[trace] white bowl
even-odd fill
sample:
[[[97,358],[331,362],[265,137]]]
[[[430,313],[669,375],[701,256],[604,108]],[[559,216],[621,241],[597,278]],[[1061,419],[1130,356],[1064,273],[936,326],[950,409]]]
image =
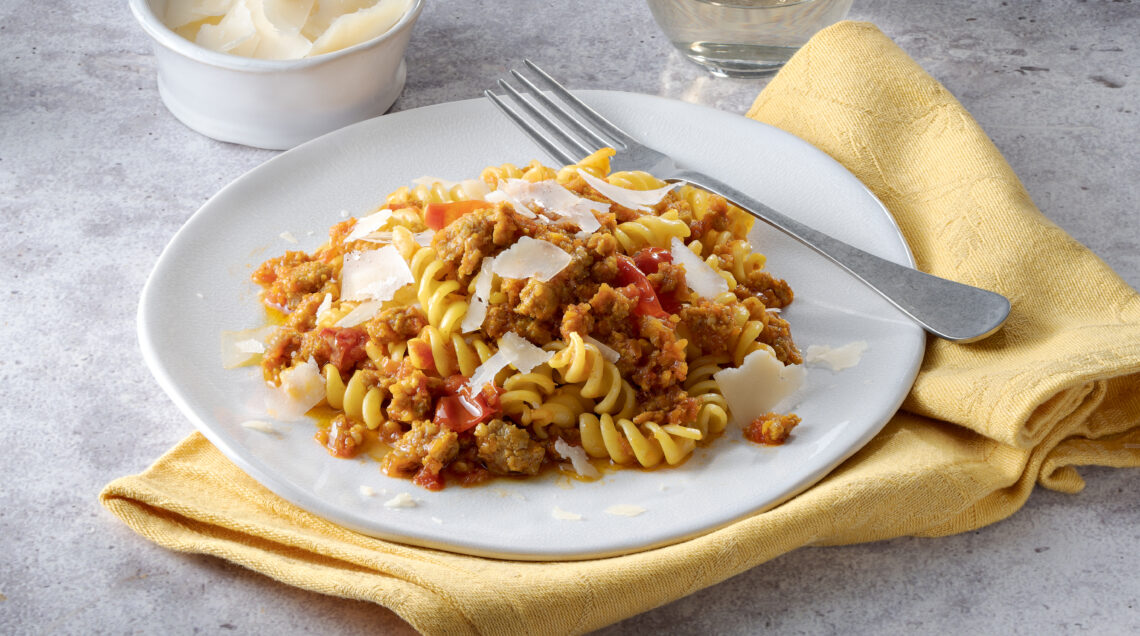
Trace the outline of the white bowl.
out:
[[[404,55],[414,24],[423,8],[423,0],[415,0],[409,12],[385,34],[352,47],[314,57],[295,60],[263,60],[230,55],[206,49],[176,34],[162,22],[168,0],[130,0],[131,10],[144,30],[154,39],[159,95],[172,114],[189,127],[214,139],[268,149],[286,149],[352,123],[383,114],[392,105],[404,87],[406,76]]]

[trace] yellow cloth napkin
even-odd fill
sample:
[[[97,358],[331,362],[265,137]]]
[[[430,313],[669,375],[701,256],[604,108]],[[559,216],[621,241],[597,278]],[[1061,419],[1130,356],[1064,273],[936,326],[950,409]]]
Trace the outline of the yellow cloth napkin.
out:
[[[908,535],[935,536],[967,531],[1009,516],[1023,504],[1035,484],[1074,493],[1083,486],[1075,465],[1140,466],[1140,298],[1102,262],[1041,215],[992,143],[957,101],[872,25],[843,22],[820,33],[792,59],[757,99],[747,115],[794,133],[830,154],[858,176],[895,214],[922,270],[1001,292],[1012,299],[1014,312],[998,335],[970,346],[931,341],[918,380],[900,412],[871,443],[810,490],[774,509],[681,544],[617,558],[567,563],[508,562],[403,546],[349,532],[284,502],[237,469],[200,435],[191,435],[140,475],[115,480],[101,494],[102,503],[144,537],[175,550],[216,555],[309,591],[383,603],[424,633],[571,633],[597,628],[675,600],[801,546],[845,544]]]

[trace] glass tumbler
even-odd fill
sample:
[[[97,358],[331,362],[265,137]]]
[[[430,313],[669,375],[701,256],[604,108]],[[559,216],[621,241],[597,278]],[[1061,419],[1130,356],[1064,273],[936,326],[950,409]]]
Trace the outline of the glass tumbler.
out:
[[[704,67],[714,76],[747,78],[770,75],[776,71],[817,31],[844,18],[849,10],[853,0],[647,0],[654,18],[672,44],[688,58]]]

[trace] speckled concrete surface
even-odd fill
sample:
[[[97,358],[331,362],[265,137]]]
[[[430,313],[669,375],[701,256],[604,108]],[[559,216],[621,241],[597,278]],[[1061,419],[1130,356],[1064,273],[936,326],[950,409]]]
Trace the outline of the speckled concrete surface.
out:
[[[192,429],[144,368],[135,337],[135,310],[141,287],[164,244],[196,208],[222,186],[276,154],[211,141],[185,128],[168,114],[157,97],[150,43],[134,23],[124,3],[0,0],[0,235],[5,355],[0,358],[0,469],[0,633],[407,633],[411,630],[386,608],[304,593],[216,559],[172,553],[142,540],[98,506],[94,495],[110,479],[140,470]],[[800,550],[677,602],[613,626],[606,633],[1112,633],[1140,633],[1140,473],[1134,470],[1083,470],[1089,487],[1077,496],[1038,491],[1016,516],[974,533],[939,539],[901,539],[868,545]],[[1005,154],[1044,213],[1104,258],[1133,287],[1140,285],[1140,152],[1140,5],[1126,1],[977,2],[856,0],[851,17],[873,21],[963,101]],[[671,51],[641,2],[579,2],[541,10],[525,0],[431,2],[417,27],[408,56],[409,83],[395,110],[475,96],[524,55],[538,60],[574,88],[604,88],[665,95],[742,113],[764,82],[712,79]]]

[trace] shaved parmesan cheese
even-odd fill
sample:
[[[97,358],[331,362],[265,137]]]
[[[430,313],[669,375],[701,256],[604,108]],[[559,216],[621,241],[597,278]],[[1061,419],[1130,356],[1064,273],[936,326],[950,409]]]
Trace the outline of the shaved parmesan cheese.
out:
[[[827,365],[833,372],[856,366],[860,361],[862,355],[868,347],[868,343],[864,341],[856,341],[834,348],[823,345],[812,345],[808,347],[804,359],[806,364],[814,366]]]
[[[271,435],[278,435],[281,433],[269,423],[261,420],[249,420],[241,423],[241,426],[248,429]]]
[[[425,247],[430,246],[433,237],[434,237],[435,232],[429,229],[424,231],[413,234],[413,238],[418,245]]]
[[[316,0],[261,0],[263,14],[269,24],[283,34],[298,35],[302,27],[308,19]]]
[[[785,366],[768,349],[760,349],[747,355],[739,367],[722,369],[713,376],[727,402],[735,424],[745,426],[755,419],[771,411],[782,401],[802,386],[806,376],[804,367],[796,365]]]
[[[627,504],[619,504],[610,506],[605,509],[606,514],[612,514],[610,515],[632,517],[637,516],[645,512],[645,508],[639,506]]]
[[[490,203],[499,203],[504,202],[509,203],[516,213],[527,218],[535,218],[538,216],[528,206],[521,201],[508,195],[501,190],[496,190],[488,193],[483,199]]]
[[[616,363],[620,357],[620,353],[600,341],[590,336],[586,335],[583,339],[584,341],[597,347],[603,358],[612,363]]]
[[[322,33],[340,16],[348,13],[352,13],[371,6],[376,0],[321,0],[311,14],[302,29],[302,33],[311,39],[316,39]]]
[[[556,506],[553,508],[552,513],[553,518],[560,520],[573,521],[578,521],[582,519],[582,515],[566,511]]]
[[[554,449],[561,457],[570,461],[576,473],[580,476],[593,479],[601,476],[600,472],[594,467],[585,451],[582,447],[571,445],[560,438],[555,440]]]
[[[297,420],[325,398],[325,382],[315,361],[311,358],[306,362],[280,372],[280,387],[272,387],[266,399],[267,412],[270,416],[283,420]]]
[[[172,29],[176,29],[185,25],[212,17],[223,16],[228,12],[233,4],[234,0],[193,0],[180,2],[167,2],[162,22]]]
[[[515,367],[520,373],[528,373],[535,367],[549,361],[553,356],[555,352],[547,351],[534,345],[524,338],[509,330],[499,340],[500,352],[505,352],[511,365]]]
[[[170,0],[164,4],[163,21],[171,29],[204,47],[220,52],[264,59],[297,59],[343,49],[375,38],[389,31],[411,8],[414,0],[265,0]]]
[[[535,212],[542,212],[555,217],[563,218],[577,225],[582,231],[593,233],[601,227],[593,212],[605,212],[609,210],[610,205],[580,197],[551,179],[535,183],[519,179],[509,179],[499,184],[499,188],[507,199],[519,203]]]
[[[318,324],[321,323],[324,314],[331,308],[332,300],[332,294],[327,292],[318,307],[315,314],[316,320]]]
[[[245,2],[249,8],[254,25],[260,38],[259,43],[251,56],[263,59],[297,59],[306,56],[312,47],[312,42],[298,33],[300,25],[294,30],[282,30],[266,15],[265,8],[269,4],[277,19],[283,21],[287,18],[278,11],[279,7],[272,6],[281,2],[272,0],[238,0]]]
[[[499,351],[492,356],[475,370],[469,380],[468,385],[475,391],[481,390],[486,384],[492,384],[496,375],[509,364],[522,373],[528,373],[535,367],[548,361],[555,353],[543,350],[513,332],[506,332],[499,341]]]
[[[253,21],[253,17],[245,2],[237,2],[216,25],[208,24],[203,24],[198,31],[195,42],[199,45],[216,51],[238,55],[252,56],[260,39]]]
[[[729,290],[727,281],[710,266],[688,248],[679,239],[674,237],[671,243],[671,254],[675,262],[684,266],[686,275],[685,279],[690,289],[701,297],[710,298]]]
[[[463,320],[460,325],[460,331],[463,333],[470,333],[479,330],[486,317],[488,306],[487,301],[483,299],[472,297]]]
[[[254,339],[247,339],[236,343],[235,347],[240,351],[244,353],[256,353],[254,354],[264,353],[265,349],[264,344]]]
[[[653,206],[659,203],[667,193],[679,185],[679,183],[670,184],[664,187],[652,190],[633,190],[613,185],[604,180],[594,176],[579,167],[578,172],[587,183],[601,194],[615,203],[624,207],[647,212],[651,211]]]
[[[345,254],[341,274],[341,299],[346,300],[391,300],[398,289],[415,281],[413,275],[397,249],[390,244],[379,249]]]
[[[288,231],[285,231],[281,233],[280,232],[279,237],[286,241],[295,244],[299,242],[292,233]]]
[[[242,366],[256,361],[265,350],[264,343],[277,328],[272,325],[239,331],[222,331],[221,336],[221,351],[223,368],[230,369]]]
[[[385,33],[400,20],[410,7],[411,0],[381,0],[370,7],[337,17],[322,34],[312,42],[311,56],[340,50],[377,37]]]
[[[345,244],[368,237],[386,224],[392,217],[394,211],[384,208],[368,216],[357,219],[350,234],[346,236],[344,240]]]
[[[496,376],[503,369],[507,366],[509,362],[506,352],[500,350],[485,361],[473,372],[467,384],[475,391],[481,390],[487,384],[493,384]]]
[[[475,280],[474,292],[470,300],[469,306],[460,327],[462,333],[469,333],[477,330],[481,327],[487,312],[489,298],[492,290],[493,280],[493,258],[484,258],[481,264],[480,271]]]
[[[361,303],[339,319],[335,324],[335,326],[344,328],[353,327],[363,323],[371,319],[381,308],[383,304],[382,301],[376,300]]]
[[[547,282],[564,269],[571,261],[571,256],[553,243],[523,236],[513,245],[495,258],[491,271],[501,277],[514,279],[535,278],[542,282]]]
[[[374,243],[385,244],[393,242],[396,233],[389,231],[377,231],[358,238],[361,240]],[[411,235],[413,240],[422,247],[430,246],[433,237],[435,232],[431,229],[415,233]]]
[[[480,272],[475,280],[474,295],[480,298],[489,299],[493,288],[493,264],[494,258],[484,258],[481,264]]]
[[[394,497],[383,504],[386,508],[414,508],[418,506],[418,502],[409,494],[405,492],[398,494]]]

